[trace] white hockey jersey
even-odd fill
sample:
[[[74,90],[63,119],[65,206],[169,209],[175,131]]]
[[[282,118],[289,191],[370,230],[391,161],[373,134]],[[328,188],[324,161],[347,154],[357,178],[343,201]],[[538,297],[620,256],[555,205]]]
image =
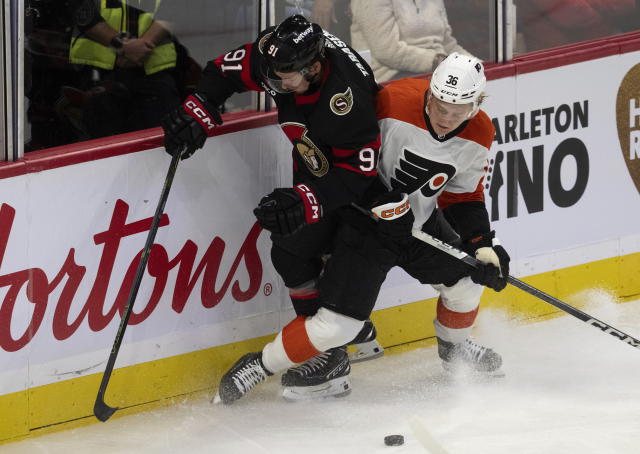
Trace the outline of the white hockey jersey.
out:
[[[424,109],[429,82],[421,79],[404,79],[388,84],[377,96],[377,113],[382,137],[381,154],[378,170],[387,187],[401,190],[409,194],[409,200],[415,216],[414,228],[420,229],[438,205],[442,210],[453,204],[468,201],[484,201],[483,180],[487,164],[488,151],[494,138],[495,130],[490,118],[482,111],[442,140],[429,130]]]

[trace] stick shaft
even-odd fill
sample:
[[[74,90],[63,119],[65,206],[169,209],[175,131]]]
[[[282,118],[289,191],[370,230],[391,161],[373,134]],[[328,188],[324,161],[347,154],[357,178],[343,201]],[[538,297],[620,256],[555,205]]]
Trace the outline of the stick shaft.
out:
[[[104,400],[104,396],[123,340],[124,335],[143,276],[145,271],[151,249],[153,245],[159,225],[180,159],[181,153],[176,153],[173,157],[168,171],[160,197],[137,269],[135,277],[115,338],[100,385],[94,406],[94,415],[103,422],[109,419],[118,408],[111,407],[106,404]]]
[[[586,323],[636,348],[640,348],[640,340],[639,340],[584,312],[537,289],[512,276],[507,276],[507,282],[525,292],[548,303]],[[414,230],[412,234],[414,237],[451,255],[474,267],[478,265],[479,261],[475,258],[456,248],[436,238],[421,231]]]

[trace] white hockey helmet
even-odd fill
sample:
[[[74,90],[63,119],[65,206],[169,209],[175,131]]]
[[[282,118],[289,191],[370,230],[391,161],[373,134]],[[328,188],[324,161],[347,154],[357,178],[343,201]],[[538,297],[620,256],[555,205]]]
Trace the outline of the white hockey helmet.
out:
[[[458,104],[465,104],[474,103],[474,113],[478,107],[478,100],[482,94],[486,86],[486,79],[482,62],[477,58],[454,52],[444,59],[437,67],[433,73],[430,84],[430,88],[433,96],[447,103]]]

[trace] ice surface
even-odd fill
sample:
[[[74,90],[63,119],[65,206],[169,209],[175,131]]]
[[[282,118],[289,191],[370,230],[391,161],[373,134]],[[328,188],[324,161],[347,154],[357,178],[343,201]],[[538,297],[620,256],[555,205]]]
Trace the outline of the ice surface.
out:
[[[354,365],[351,374],[353,392],[346,398],[304,403],[289,403],[281,399],[279,377],[274,377],[232,406],[212,405],[205,399],[64,432],[34,438],[0,447],[1,454],[120,454],[280,453],[329,454],[338,453],[389,454],[426,453],[408,425],[412,417],[418,417],[449,454],[636,454],[640,452],[640,351],[568,315],[540,323],[516,324],[499,311],[481,311],[475,338],[485,345],[493,347],[503,355],[505,378],[479,379],[472,377],[452,377],[443,371],[433,346],[399,354],[389,354],[380,359]],[[589,301],[586,312],[635,337],[640,337],[640,300],[617,304],[605,292],[591,291],[581,295]],[[383,437],[389,434],[404,434],[405,445],[397,447],[384,446]]]

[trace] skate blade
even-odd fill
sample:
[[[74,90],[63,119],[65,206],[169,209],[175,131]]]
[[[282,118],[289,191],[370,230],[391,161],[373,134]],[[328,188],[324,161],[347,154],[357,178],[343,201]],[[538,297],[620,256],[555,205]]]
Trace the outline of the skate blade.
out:
[[[348,347],[348,354],[350,363],[355,363],[367,361],[376,359],[384,355],[384,348],[375,340],[371,341],[360,344],[355,344]]]
[[[283,398],[288,401],[292,402],[330,397],[334,397],[338,398],[348,396],[351,392],[351,386],[348,377],[341,377],[319,385],[311,386],[295,386],[285,387],[283,391]]]

